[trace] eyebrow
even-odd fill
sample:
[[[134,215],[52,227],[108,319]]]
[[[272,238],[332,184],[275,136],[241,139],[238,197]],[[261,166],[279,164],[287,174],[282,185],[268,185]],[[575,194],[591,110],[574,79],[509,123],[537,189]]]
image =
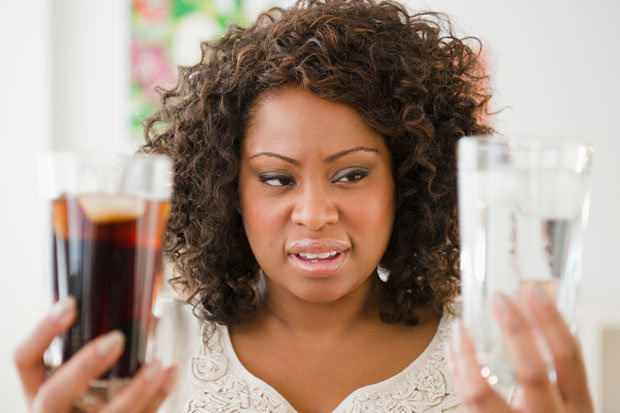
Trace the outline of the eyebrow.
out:
[[[356,147],[342,151],[333,155],[328,156],[325,160],[327,162],[332,162],[348,154],[359,151],[372,152],[378,153],[378,150],[373,148],[360,146],[362,147]],[[250,159],[260,156],[268,156],[278,158],[294,165],[299,166],[300,162],[292,158],[286,156],[271,152],[261,152],[251,156]]]

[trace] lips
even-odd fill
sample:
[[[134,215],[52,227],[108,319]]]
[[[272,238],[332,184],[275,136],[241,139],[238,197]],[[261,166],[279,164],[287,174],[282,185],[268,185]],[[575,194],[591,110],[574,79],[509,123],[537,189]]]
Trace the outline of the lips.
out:
[[[298,254],[303,253],[316,254],[325,253],[333,251],[341,252],[350,248],[350,245],[346,242],[338,240],[328,239],[315,240],[308,239],[293,242],[287,250],[288,254]]]
[[[350,247],[348,243],[338,240],[322,239],[324,240],[303,240],[293,243],[287,252],[290,261],[297,269],[305,275],[311,278],[324,278],[329,277],[337,272],[344,262],[348,254]]]

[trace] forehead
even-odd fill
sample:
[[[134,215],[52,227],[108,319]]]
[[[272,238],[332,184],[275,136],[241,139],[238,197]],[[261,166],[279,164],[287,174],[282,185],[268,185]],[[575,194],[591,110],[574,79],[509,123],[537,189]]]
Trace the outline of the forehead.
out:
[[[330,153],[356,146],[369,146],[381,150],[387,150],[382,137],[367,124],[355,109],[344,104],[323,99],[298,87],[287,86],[262,98],[255,109],[243,142],[243,151],[247,154],[264,151],[283,153],[298,154],[317,149],[320,153]]]

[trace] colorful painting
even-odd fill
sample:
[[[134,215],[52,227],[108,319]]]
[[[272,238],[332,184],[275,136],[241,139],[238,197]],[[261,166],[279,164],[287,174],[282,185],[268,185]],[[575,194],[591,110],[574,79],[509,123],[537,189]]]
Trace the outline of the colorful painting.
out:
[[[156,86],[169,87],[175,85],[178,65],[193,65],[200,60],[200,50],[199,43],[224,33],[228,24],[232,22],[242,25],[248,24],[247,14],[254,12],[247,7],[255,8],[257,3],[268,8],[271,4],[254,0],[131,0],[131,92],[130,105],[131,117],[130,136],[133,141],[142,141],[142,130],[141,121],[156,110],[158,98]],[[255,3],[250,6],[243,3]]]

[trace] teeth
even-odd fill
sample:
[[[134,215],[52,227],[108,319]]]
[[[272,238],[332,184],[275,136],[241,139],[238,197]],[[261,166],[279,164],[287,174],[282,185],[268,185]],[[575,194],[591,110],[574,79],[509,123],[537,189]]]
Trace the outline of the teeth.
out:
[[[304,258],[309,259],[317,259],[315,258],[324,259],[333,256],[334,256],[339,253],[337,252],[339,251],[329,251],[331,252],[319,253],[320,254],[302,253],[304,252],[297,254]]]

